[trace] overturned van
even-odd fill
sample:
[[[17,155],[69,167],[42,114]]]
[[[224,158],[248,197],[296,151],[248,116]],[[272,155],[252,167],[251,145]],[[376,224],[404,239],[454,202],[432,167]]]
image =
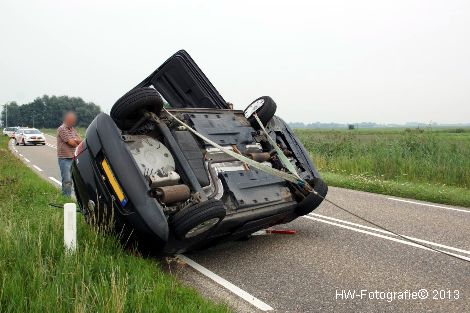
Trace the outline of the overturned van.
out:
[[[140,248],[159,253],[177,253],[247,236],[261,229],[291,221],[314,210],[326,196],[327,187],[320,177],[304,147],[286,123],[275,115],[276,103],[268,96],[259,97],[243,111],[233,109],[221,96],[188,54],[183,50],[173,55],[148,77],[118,100],[109,114],[100,113],[87,129],[85,140],[77,149],[72,171],[76,196],[82,211],[90,222],[111,224],[117,234],[125,244],[136,243]]]

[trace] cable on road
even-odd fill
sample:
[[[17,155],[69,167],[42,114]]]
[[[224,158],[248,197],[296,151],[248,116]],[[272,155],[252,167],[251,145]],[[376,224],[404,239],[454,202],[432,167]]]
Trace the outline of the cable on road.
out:
[[[388,229],[357,214],[341,206],[319,194],[318,192],[309,186],[304,181],[304,184],[307,190],[313,193],[334,206],[347,213],[359,219],[384,231],[386,231],[396,236],[414,244],[416,244],[423,247],[442,254],[470,263],[470,260],[466,259],[445,251],[428,246],[407,237],[398,233]],[[294,168],[277,144],[270,136],[259,119],[255,112],[254,116],[259,125],[271,144],[276,150],[282,162],[291,173],[292,174],[300,179]]]
[[[359,215],[330,200],[324,197],[317,192],[312,188],[312,192],[316,195],[320,197],[325,201],[329,203],[335,207],[361,220],[382,230],[390,233],[404,240],[423,247],[428,249],[456,259],[470,263],[470,260],[461,257],[445,251],[428,246],[407,237],[378,224]]]

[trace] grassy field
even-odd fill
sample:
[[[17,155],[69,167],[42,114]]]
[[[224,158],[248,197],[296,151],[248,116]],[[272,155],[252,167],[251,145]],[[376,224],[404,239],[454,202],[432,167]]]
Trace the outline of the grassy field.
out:
[[[448,129],[370,129],[346,131],[330,130],[297,129],[296,133],[307,148],[320,171],[330,185],[400,196],[436,202],[460,205],[470,207],[470,128]]]
[[[55,136],[57,135],[57,129],[48,128],[45,128],[41,129],[42,132],[50,135]],[[80,136],[83,138],[85,137],[86,128],[80,127],[76,129]]]
[[[0,312],[225,312],[229,311],[228,307],[213,304],[203,299],[193,290],[183,286],[174,278],[161,270],[158,261],[144,258],[123,251],[114,238],[109,235],[99,234],[86,225],[80,215],[78,221],[78,251],[74,254],[64,253],[63,242],[63,217],[62,210],[51,207],[48,203],[62,203],[66,201],[53,186],[41,179],[7,151],[7,140],[2,136],[0,140]]]

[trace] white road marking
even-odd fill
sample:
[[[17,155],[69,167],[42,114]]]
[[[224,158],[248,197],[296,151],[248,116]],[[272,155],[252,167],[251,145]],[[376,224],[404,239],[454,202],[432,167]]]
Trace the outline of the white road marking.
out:
[[[46,142],[46,144],[49,148],[50,147],[54,149],[57,149],[56,146],[55,146],[51,144]]]
[[[434,252],[441,251],[467,261],[470,261],[470,257],[468,257],[445,251],[438,249],[434,250],[419,244],[413,242],[395,238],[393,237],[383,235],[373,232],[371,232],[357,228],[356,228],[342,224],[337,223],[314,217],[308,216],[302,216],[305,218],[328,224],[342,228],[354,231],[365,234],[371,235],[380,238],[396,242],[415,247],[417,248]]]
[[[24,157],[23,157],[26,162],[30,163],[30,160]]]
[[[457,211],[466,213],[470,213],[470,210],[459,209],[450,207],[432,204],[425,203],[407,200],[394,198],[390,197],[387,197],[387,199],[400,202],[408,203],[431,207],[444,209]]]
[[[314,213],[310,213],[309,215],[326,219],[331,220],[345,224],[351,225],[362,228],[367,229],[378,232],[383,233],[397,237],[396,235],[388,231],[381,229],[367,226],[347,221],[318,214]],[[411,240],[422,243],[450,250],[457,252],[468,254],[470,254],[470,251],[441,244],[413,237],[400,234],[402,236]]]
[[[180,254],[176,256],[182,260],[194,269],[224,287],[235,294],[259,309],[263,311],[270,311],[274,309],[267,304],[248,293],[216,274],[204,267],[194,261],[183,255]]]
[[[50,143],[46,141],[46,145],[52,148],[57,149],[55,145],[53,145]],[[44,134],[44,135],[49,137],[55,140],[56,140],[56,137],[49,134]]]
[[[60,181],[53,177],[48,177],[49,179],[61,186],[62,184]]]
[[[43,170],[37,166],[35,165],[33,165],[34,168],[40,172],[44,171]]]
[[[19,156],[23,157],[23,156],[20,152]]]

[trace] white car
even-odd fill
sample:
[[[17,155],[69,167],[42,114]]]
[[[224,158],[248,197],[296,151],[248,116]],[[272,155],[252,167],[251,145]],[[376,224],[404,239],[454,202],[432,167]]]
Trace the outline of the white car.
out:
[[[18,127],[5,127],[3,130],[3,135],[10,137],[10,138],[14,138],[15,133],[18,129]]]
[[[19,128],[15,133],[15,144],[17,145],[21,144],[26,145],[31,144],[36,145],[38,144],[45,145],[45,138],[44,134],[37,129],[29,128]]]

